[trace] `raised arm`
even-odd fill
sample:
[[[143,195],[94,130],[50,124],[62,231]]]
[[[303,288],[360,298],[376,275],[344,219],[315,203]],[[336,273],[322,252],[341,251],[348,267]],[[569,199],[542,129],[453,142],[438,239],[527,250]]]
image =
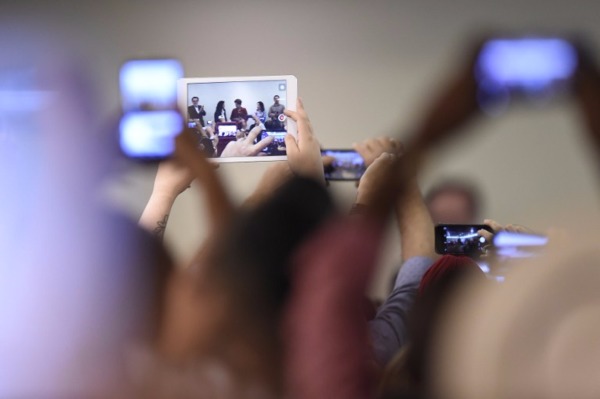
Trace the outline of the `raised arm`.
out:
[[[405,174],[404,193],[402,198],[396,198],[395,207],[397,222],[400,233],[400,245],[403,262],[415,256],[434,257],[434,244],[433,223],[418,185],[416,174]],[[357,203],[364,206],[371,206],[379,194],[375,188],[386,184],[378,181],[387,177],[386,170],[392,167],[396,156],[401,156],[403,152],[403,145],[392,138],[382,137],[366,140],[354,146],[355,150],[362,156],[368,169],[358,187]],[[401,176],[391,177],[396,180],[402,178]],[[389,182],[391,186],[394,182]]]
[[[382,366],[388,363],[391,359],[408,341],[408,324],[409,314],[414,304],[421,279],[433,262],[435,257],[434,244],[434,230],[432,221],[416,182],[414,175],[407,184],[402,200],[396,202],[396,216],[400,233],[400,243],[403,263],[396,278],[393,290],[370,323],[371,338],[375,357],[378,363]]]
[[[193,135],[186,130],[176,138],[176,150],[173,158],[162,162],[159,166],[152,193],[148,203],[140,219],[139,224],[159,237],[163,237],[172,207],[177,196],[188,188],[193,180],[198,181],[198,186],[206,200],[208,217],[210,226],[209,233],[209,239],[227,222],[233,213],[233,205],[218,177],[215,172],[216,166],[208,161],[198,149]]]
[[[409,313],[414,303],[421,278],[433,261],[434,253],[434,233],[433,224],[420,191],[414,174],[389,174],[397,165],[396,159],[401,156],[402,146],[391,138],[368,139],[354,147],[365,160],[368,167],[358,187],[357,202],[360,206],[371,207],[376,203],[381,186],[396,184],[395,180],[405,178],[402,195],[395,200],[396,219],[400,233],[400,247],[403,263],[395,282],[394,288],[369,325],[374,355],[378,364],[383,367],[407,341],[408,333],[407,326]],[[394,180],[385,182],[387,178]]]
[[[177,196],[189,187],[193,179],[193,175],[186,166],[176,159],[170,159],[160,163],[156,175],[152,192],[149,200],[140,218],[139,223],[142,227],[151,232],[162,240],[164,234],[172,207]]]

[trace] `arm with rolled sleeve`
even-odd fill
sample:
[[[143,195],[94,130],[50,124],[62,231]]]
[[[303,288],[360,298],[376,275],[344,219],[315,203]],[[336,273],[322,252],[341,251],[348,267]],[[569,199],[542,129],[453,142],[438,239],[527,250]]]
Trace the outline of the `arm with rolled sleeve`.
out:
[[[375,318],[369,322],[370,335],[375,358],[379,365],[384,366],[407,342],[408,335],[407,330],[408,315],[414,303],[422,277],[434,261],[430,257],[416,256],[405,261],[398,274],[392,292],[377,313]]]
[[[421,279],[433,262],[436,255],[434,249],[434,226],[418,185],[416,174],[405,175],[405,194],[396,201],[395,208],[397,222],[400,234],[400,245],[403,263],[391,293],[376,315],[375,319],[370,322],[369,327],[374,358],[380,366],[385,366],[389,361],[407,342],[407,328],[408,316],[415,300]],[[385,169],[393,166],[396,155],[401,157],[402,145],[391,138],[370,139],[354,146],[369,165],[358,186],[357,203],[371,207],[374,197],[379,193],[374,188],[381,186],[380,180],[386,178]]]

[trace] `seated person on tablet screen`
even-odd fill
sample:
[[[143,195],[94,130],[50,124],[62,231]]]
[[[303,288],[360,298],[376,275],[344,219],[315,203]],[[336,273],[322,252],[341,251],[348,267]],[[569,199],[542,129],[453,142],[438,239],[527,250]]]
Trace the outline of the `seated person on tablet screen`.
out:
[[[248,116],[248,113],[246,109],[241,106],[242,102],[239,98],[234,101],[236,107],[232,110],[230,120],[233,122],[238,122],[239,129],[240,127],[241,129],[241,122],[243,121],[245,122]]]

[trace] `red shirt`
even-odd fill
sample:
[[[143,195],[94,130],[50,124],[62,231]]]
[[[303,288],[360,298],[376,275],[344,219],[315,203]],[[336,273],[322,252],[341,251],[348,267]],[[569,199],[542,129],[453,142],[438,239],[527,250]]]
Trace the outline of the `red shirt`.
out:
[[[248,116],[247,110],[245,108],[241,107],[239,108],[235,108],[232,110],[230,120],[232,121],[236,121],[242,119],[246,120]]]

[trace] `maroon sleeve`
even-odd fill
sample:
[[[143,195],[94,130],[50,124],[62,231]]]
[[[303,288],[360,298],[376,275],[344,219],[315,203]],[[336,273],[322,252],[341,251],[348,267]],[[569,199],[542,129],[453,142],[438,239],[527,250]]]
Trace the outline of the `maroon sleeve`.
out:
[[[284,341],[286,345],[286,380],[289,396],[293,399],[317,399],[326,398],[363,399],[373,397],[372,352],[369,347],[367,324],[363,312],[364,296],[376,265],[383,228],[380,224],[359,219],[347,219],[336,221],[324,227],[303,246],[295,258],[293,288],[284,324]]]

